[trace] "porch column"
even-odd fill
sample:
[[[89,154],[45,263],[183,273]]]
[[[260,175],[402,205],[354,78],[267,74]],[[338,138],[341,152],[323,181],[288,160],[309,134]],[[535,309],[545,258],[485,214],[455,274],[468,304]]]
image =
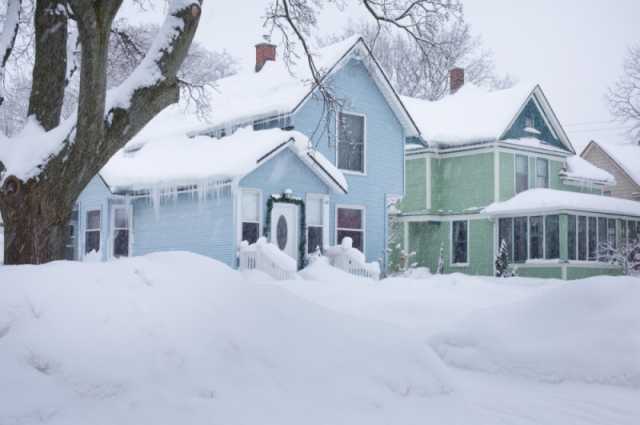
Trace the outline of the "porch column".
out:
[[[559,217],[559,230],[560,260],[564,262],[568,261],[568,214],[561,214]]]

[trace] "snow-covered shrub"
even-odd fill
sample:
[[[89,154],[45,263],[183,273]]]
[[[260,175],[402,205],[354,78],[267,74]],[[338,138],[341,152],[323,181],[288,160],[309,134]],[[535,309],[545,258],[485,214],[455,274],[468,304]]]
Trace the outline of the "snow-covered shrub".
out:
[[[444,272],[444,248],[443,244],[441,244],[439,254],[436,270],[436,274],[443,274]]]
[[[502,238],[499,251],[495,261],[496,277],[510,277],[509,269],[508,252],[508,248],[505,240]]]
[[[622,266],[624,276],[625,275],[640,275],[640,239],[636,239],[635,241],[627,241],[625,242],[619,241],[618,245],[607,242],[600,245],[599,254],[600,259],[609,263]]]

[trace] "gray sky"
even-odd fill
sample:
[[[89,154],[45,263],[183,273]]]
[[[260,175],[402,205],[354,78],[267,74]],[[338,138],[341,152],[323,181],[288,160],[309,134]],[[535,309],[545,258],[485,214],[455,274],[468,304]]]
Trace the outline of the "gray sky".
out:
[[[485,47],[493,51],[498,73],[507,73],[520,80],[540,83],[578,151],[591,139],[607,142],[621,139],[621,124],[612,122],[603,98],[607,87],[616,80],[621,71],[624,54],[629,45],[640,42],[638,19],[640,12],[640,0],[538,0],[529,2],[508,0],[468,0],[464,2],[466,20],[471,24],[474,34],[481,36]],[[254,44],[261,39],[264,9],[270,0],[205,0],[203,15],[196,39],[212,49],[224,49],[241,60],[244,66],[252,66],[254,59]],[[329,6],[321,16],[318,36],[338,32],[351,21],[366,17],[356,0],[350,0],[351,5],[341,12]],[[140,19],[140,14],[129,11],[125,14],[131,19]]]

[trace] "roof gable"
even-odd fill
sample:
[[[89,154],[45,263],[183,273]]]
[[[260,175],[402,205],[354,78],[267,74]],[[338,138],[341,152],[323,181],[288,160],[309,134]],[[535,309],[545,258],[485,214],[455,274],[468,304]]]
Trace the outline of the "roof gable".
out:
[[[232,129],[260,120],[280,115],[290,115],[299,110],[312,96],[316,91],[306,62],[302,61],[291,69],[281,62],[268,62],[260,72],[245,72],[218,81],[216,90],[211,94],[214,114],[206,132],[220,128]],[[317,68],[321,70],[324,81],[340,70],[349,60],[354,59],[362,61],[394,113],[404,128],[408,136],[418,136],[419,131],[389,80],[363,39],[357,35],[319,50],[314,56]]]
[[[610,144],[598,143],[594,141],[590,141],[588,145],[584,149],[580,155],[581,157],[585,158],[590,150],[597,147],[619,167],[636,185],[640,186],[640,145],[630,143],[622,144]]]

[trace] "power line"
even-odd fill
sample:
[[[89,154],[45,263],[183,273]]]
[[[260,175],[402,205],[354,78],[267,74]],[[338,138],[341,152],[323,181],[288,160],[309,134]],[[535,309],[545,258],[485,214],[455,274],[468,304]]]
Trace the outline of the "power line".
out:
[[[590,121],[585,121],[579,122],[562,124],[565,126],[568,127],[577,126],[592,125],[599,124],[597,125],[604,124],[610,124],[617,123],[617,119],[609,119],[611,120]]]

